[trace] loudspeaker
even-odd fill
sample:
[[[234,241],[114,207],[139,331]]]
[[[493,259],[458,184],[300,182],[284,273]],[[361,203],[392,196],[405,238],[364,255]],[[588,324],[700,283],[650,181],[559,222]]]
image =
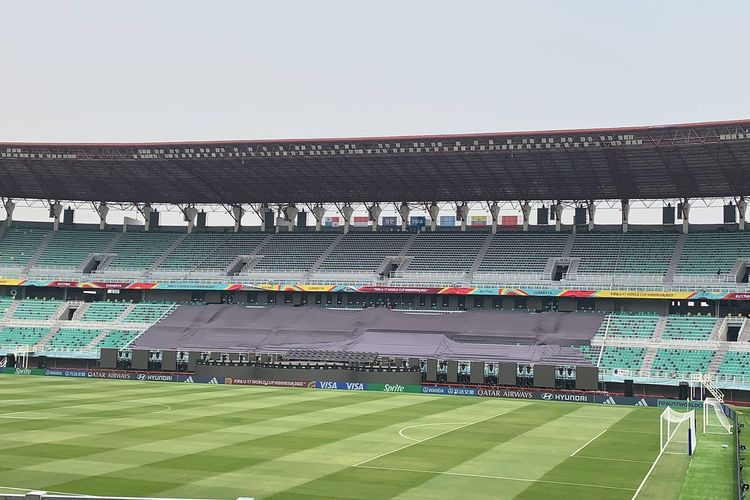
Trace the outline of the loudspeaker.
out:
[[[631,379],[628,379],[624,380],[624,396],[627,397],[634,397],[634,393],[633,380]]]
[[[158,211],[154,210],[153,210],[150,215],[150,223],[149,225],[150,229],[154,229],[159,227],[159,225],[160,215]]]
[[[63,211],[63,224],[67,225],[71,225],[73,224],[74,214],[74,210],[70,208],[68,208]]]
[[[207,215],[204,211],[202,211],[197,214],[197,227],[201,228],[205,228],[206,227]]]
[[[555,204],[552,204],[549,209],[549,218],[551,221],[555,221],[556,219],[556,215]]]
[[[298,213],[297,218],[297,227],[300,228],[306,228],[307,226],[307,213],[306,211],[302,211]]]
[[[266,232],[273,232],[275,231],[274,224],[274,212],[271,210],[267,210],[264,215],[265,227]]]
[[[575,210],[575,222],[574,220],[575,225],[585,225],[587,222],[587,209],[584,207],[576,207]]]
[[[542,207],[537,209],[537,225],[548,225],[549,217],[549,213],[547,208],[543,206]]]
[[[731,203],[724,206],[724,223],[727,224],[736,222],[736,213],[735,206]]]
[[[16,366],[16,359],[15,354],[11,353],[9,353],[6,357],[6,367],[11,368],[15,368]]]
[[[679,220],[683,219],[683,205],[682,203],[678,203],[677,208],[677,219]]]
[[[48,368],[47,367],[47,356],[42,355],[37,358],[37,368],[42,369]]]
[[[663,207],[663,224],[674,224],[675,222],[675,208],[671,206],[667,205],[669,206]]]
[[[687,382],[680,382],[679,387],[679,398],[677,399],[683,400],[687,400],[689,396],[689,387]]]

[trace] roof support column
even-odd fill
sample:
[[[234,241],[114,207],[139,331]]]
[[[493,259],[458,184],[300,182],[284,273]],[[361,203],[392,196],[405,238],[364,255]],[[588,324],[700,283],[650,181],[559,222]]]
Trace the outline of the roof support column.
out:
[[[490,205],[489,210],[491,217],[492,222],[491,229],[491,234],[496,234],[497,230],[499,213],[500,210],[497,202],[494,202]]]
[[[596,208],[595,203],[592,199],[587,204],[587,208],[589,220],[588,224],[589,230],[589,231],[593,231],[595,224],[594,220]]]
[[[284,208],[283,212],[288,224],[288,232],[293,232],[295,224],[295,219],[298,213],[298,210],[295,205],[289,204]]]
[[[378,203],[373,203],[371,206],[367,207],[369,218],[372,223],[372,231],[375,232],[377,231],[379,218],[382,210]]]
[[[239,205],[234,205],[231,207],[230,214],[234,221],[234,226],[233,233],[239,233],[241,226],[241,220],[244,213],[243,208]]]
[[[622,199],[621,202],[622,227],[622,232],[627,234],[628,230],[628,224],[629,216],[630,204],[628,199]]]
[[[402,202],[398,210],[399,213],[402,219],[402,231],[406,231],[408,224],[408,220],[410,209],[406,202]]]
[[[326,209],[322,205],[318,204],[313,207],[311,211],[316,220],[315,232],[321,231],[322,222],[325,215]]]
[[[190,234],[192,233],[194,226],[196,217],[198,212],[196,208],[192,206],[187,206],[183,211],[185,217],[188,223],[187,229],[187,233]]]
[[[51,213],[54,218],[53,228],[54,232],[59,230],[60,216],[62,212],[63,208],[59,201],[55,201],[50,207],[51,209]]]
[[[353,213],[353,209],[349,203],[347,203],[342,207],[340,208],[340,212],[344,220],[344,224],[343,229],[344,234],[348,234],[352,215]]]
[[[463,202],[457,209],[457,214],[461,221],[461,232],[465,232],[467,228],[467,223],[469,208],[467,202]]]
[[[13,219],[13,214],[16,204],[9,198],[4,201],[4,206],[6,213],[6,222],[5,220],[6,227],[11,227]]]
[[[269,208],[268,204],[262,203],[256,210],[254,205],[253,207],[260,219],[261,232],[265,232],[271,228],[266,228],[266,213],[268,212]]]
[[[686,198],[682,200],[682,206],[683,228],[683,233],[688,235],[689,229],[689,215],[690,209],[689,200]]]
[[[747,203],[744,197],[740,197],[739,201],[737,202],[737,206],[739,214],[739,230],[743,231],[745,230],[746,218]]]
[[[562,222],[563,208],[562,202],[559,200],[552,205],[555,213],[556,225],[556,231],[559,232],[561,231]]]
[[[531,207],[527,200],[521,207],[523,222],[523,231],[528,233],[529,228],[529,224],[531,209]]]
[[[150,230],[151,215],[153,211],[153,209],[150,204],[146,203],[141,211],[144,217],[144,232],[149,232]],[[124,224],[123,228],[125,231],[126,226]]]
[[[99,229],[102,230],[106,229],[106,218],[109,211],[109,207],[107,206],[105,202],[101,202],[96,209],[99,215],[100,219]]]
[[[437,226],[440,209],[436,202],[433,201],[427,210],[430,218],[430,230],[435,233]]]

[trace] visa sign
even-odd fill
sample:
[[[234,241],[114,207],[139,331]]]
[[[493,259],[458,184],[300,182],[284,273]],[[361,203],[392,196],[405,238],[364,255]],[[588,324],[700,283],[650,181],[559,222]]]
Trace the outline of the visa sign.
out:
[[[315,381],[315,387],[319,389],[338,390],[352,390],[363,391],[367,390],[367,384],[364,383],[348,382]]]

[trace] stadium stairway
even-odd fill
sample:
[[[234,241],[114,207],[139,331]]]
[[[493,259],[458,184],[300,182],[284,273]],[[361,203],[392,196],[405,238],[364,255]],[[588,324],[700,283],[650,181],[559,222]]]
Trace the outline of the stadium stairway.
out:
[[[35,265],[53,237],[55,232],[49,231],[44,237],[39,244],[35,251],[26,265],[21,272],[23,274],[28,274],[29,272]]]
[[[747,318],[743,320],[743,324],[739,331],[738,336],[737,342],[746,342],[750,341],[750,319]]]
[[[707,375],[712,376],[718,372],[722,364],[728,350],[728,346],[727,343],[720,343],[718,348],[715,351],[707,371]]]
[[[92,349],[110,334],[113,330],[113,328],[109,328],[101,331],[102,332],[92,339],[90,343],[86,345],[85,349]]]
[[[18,308],[21,302],[20,300],[13,300],[11,304],[5,309],[5,312],[2,318],[2,320],[8,319],[13,317],[15,312]]]
[[[74,320],[81,320],[84,315],[91,305],[91,303],[76,301],[68,301],[68,307],[72,308],[73,307],[77,308],[71,319]]]
[[[668,319],[668,316],[664,316],[659,319],[656,325],[654,332],[651,338],[653,342],[661,342],[665,331]]]
[[[337,236],[312,265],[304,275],[302,279],[304,280],[309,279],[312,274],[314,274],[323,263],[333,252],[337,247],[344,237],[344,233]]]
[[[186,239],[189,235],[187,233],[183,233],[177,238],[175,240],[153,263],[146,273],[148,274],[156,271],[160,266]],[[186,272],[189,270],[185,270]]]
[[[665,275],[664,282],[666,284],[672,283],[682,256],[684,249],[687,235],[680,233],[677,239],[671,259]]]
[[[60,328],[59,326],[54,326],[50,328],[47,334],[38,341],[35,345],[38,348],[42,348],[59,332]]]
[[[464,286],[470,286],[474,273],[477,271],[484,260],[491,245],[493,240],[494,235],[488,234],[479,250],[477,255],[469,270],[466,275]]]
[[[656,356],[657,348],[653,347],[648,347],[642,364],[641,369],[645,371],[651,370],[654,360]]]

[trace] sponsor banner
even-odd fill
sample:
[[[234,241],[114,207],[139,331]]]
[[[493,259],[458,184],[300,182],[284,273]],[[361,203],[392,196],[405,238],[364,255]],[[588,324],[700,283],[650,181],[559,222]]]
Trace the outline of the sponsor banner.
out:
[[[10,374],[15,375],[45,375],[45,370],[43,369],[30,368],[10,367],[0,367],[0,373]]]
[[[224,384],[233,385],[267,386],[272,387],[284,387],[307,388],[315,388],[315,382],[305,381],[293,381],[271,380],[249,379],[225,377],[224,380]]]
[[[476,391],[476,396],[487,397],[510,398],[515,399],[534,399],[534,393],[530,391],[515,389],[482,388],[478,388]]]
[[[469,396],[475,396],[477,389],[473,387],[451,387],[429,386],[422,386],[422,393],[425,394],[450,395]]]
[[[357,288],[357,291],[364,293],[400,293],[423,294],[439,294],[445,288],[431,287],[409,287],[387,286],[362,286]]]
[[[367,391],[375,391],[395,393],[422,393],[422,386],[418,385],[385,384],[367,383]]]
[[[87,377],[87,370],[73,369],[46,369],[43,373],[47,376],[77,377],[81,377],[83,378]]]
[[[687,299],[692,298],[697,294],[693,292],[661,291],[613,290],[601,290],[596,292],[594,296],[598,298],[625,298],[648,299]]]
[[[341,382],[319,381],[315,381],[315,388],[319,389],[340,390],[352,390],[363,391],[368,390],[368,384],[364,383],[352,382]]]
[[[674,409],[702,409],[703,405],[703,402],[699,400],[691,400],[691,401],[671,399],[657,399],[657,406],[661,408],[670,407]]]
[[[611,405],[639,406],[644,407],[656,407],[658,404],[656,398],[642,398],[618,396],[610,396],[596,395],[594,398],[596,403]]]
[[[439,287],[359,286],[328,284],[316,284],[310,285],[302,283],[290,285],[266,284],[223,283],[219,282],[209,283],[179,282],[158,283],[140,282],[129,283],[117,282],[89,282],[67,281],[0,279],[0,285],[11,286],[73,288],[133,289],[138,290],[151,289],[176,290],[259,291],[322,292],[389,293],[434,294],[473,295],[540,296],[553,297],[644,299],[678,299],[735,300],[750,301],[750,293],[735,292],[731,293],[700,291],[687,291],[681,292],[661,291],[613,290],[575,290],[548,288],[509,288]]]

